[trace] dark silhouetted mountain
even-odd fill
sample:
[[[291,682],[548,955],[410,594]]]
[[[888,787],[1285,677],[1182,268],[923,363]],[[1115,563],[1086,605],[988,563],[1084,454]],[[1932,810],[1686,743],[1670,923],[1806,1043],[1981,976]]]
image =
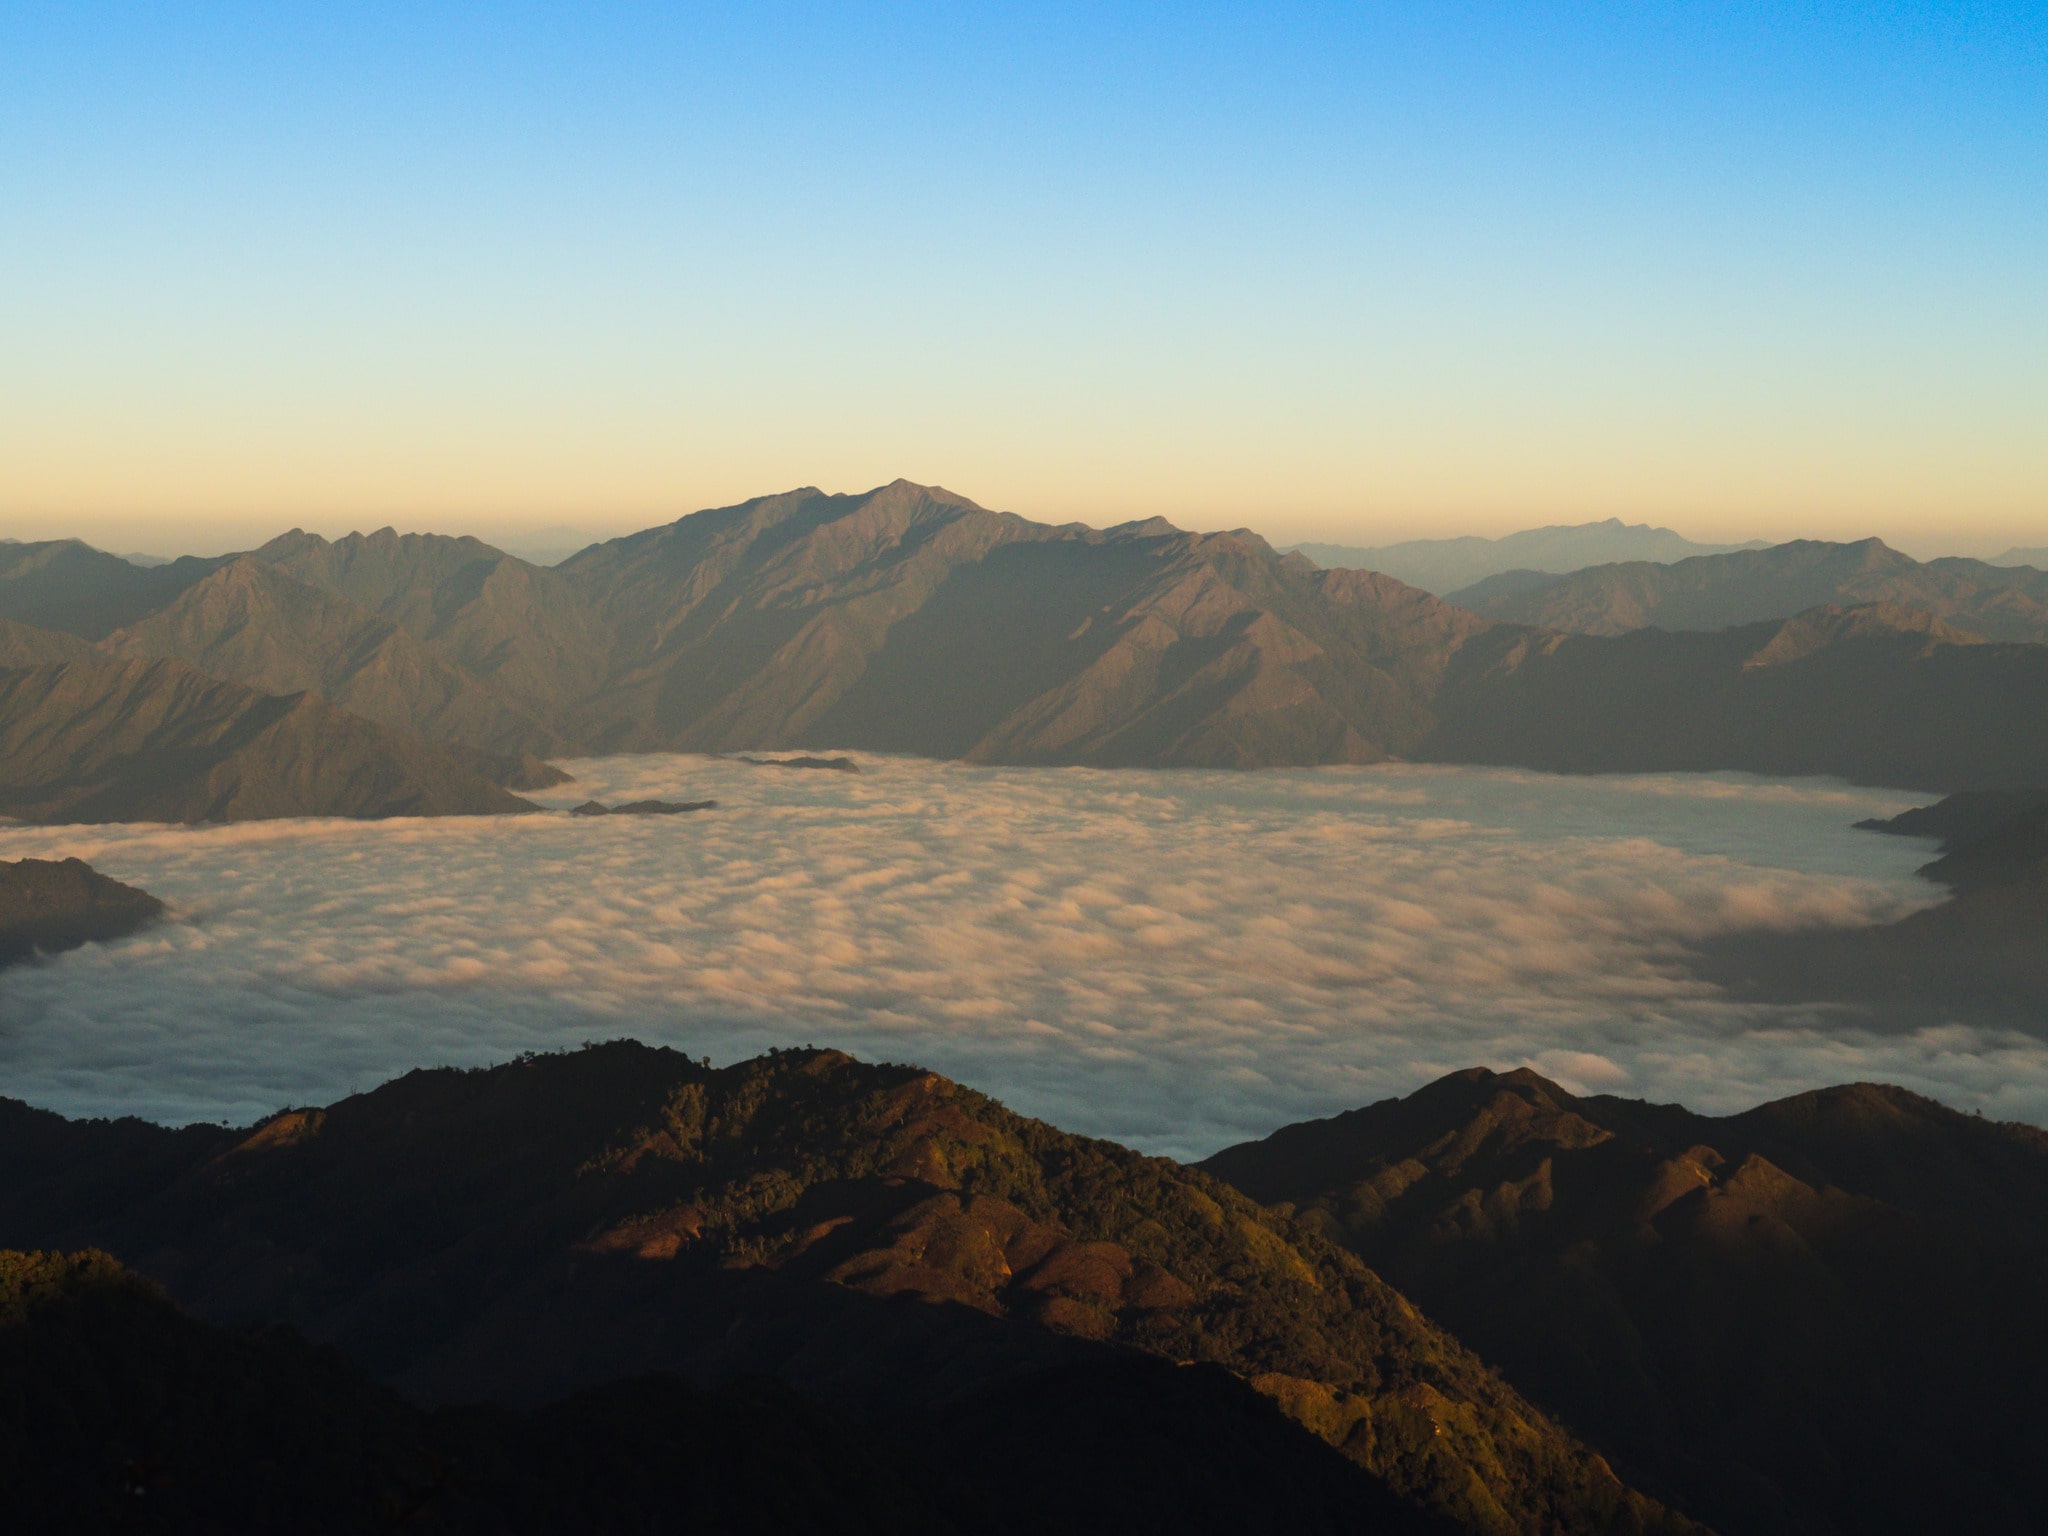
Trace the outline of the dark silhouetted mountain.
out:
[[[0,618],[96,640],[163,606],[211,572],[221,561],[187,557],[154,567],[139,567],[122,558],[71,539],[36,543],[0,542]]]
[[[1503,1368],[1508,1377],[1614,1455],[1627,1476],[1734,1533],[2031,1532],[2048,1526],[2048,1493],[2034,1473],[2035,1451],[2048,1427],[2048,1338],[2038,1301],[2048,1274],[2048,1134],[1961,1115],[1899,1089],[1864,1085],[1808,1093],[1725,1119],[1613,1098],[1577,1098],[1530,1072],[1468,1071],[1417,1092],[1222,1152],[1201,1166],[1345,1245]]]
[[[854,759],[844,756],[824,758],[812,756],[801,756],[785,758],[763,758],[743,756],[737,760],[756,766],[800,770],[832,771],[856,774],[860,769]]]
[[[34,859],[0,862],[0,966],[38,954],[59,952],[89,942],[117,938],[135,931],[162,913],[163,904],[150,894],[102,875],[77,858],[53,861]]]
[[[1878,832],[1940,839],[1942,855],[1920,872],[1953,892],[1949,899],[1888,924],[1850,929],[1732,935],[1708,945],[1693,963],[1698,973],[1738,996],[1773,1001],[1831,1004],[1850,1012],[1859,1023],[1893,1029],[1922,1028],[1960,1021],[2039,1034],[2048,1026],[2048,790],[1965,792],[1884,822],[1860,824]]]
[[[235,1333],[185,1317],[156,1289],[101,1253],[0,1255],[0,1472],[17,1528],[482,1532],[647,1531],[923,1533],[1190,1530],[1422,1533],[1439,1529],[1226,1373],[1096,1350],[1084,1364],[1036,1373],[887,1434],[828,1413],[771,1380],[751,1380],[708,1390],[671,1375],[644,1375],[596,1387],[525,1413],[490,1406],[420,1410],[328,1349],[310,1346],[288,1328]]]
[[[2038,643],[2048,641],[2048,574],[1955,557],[1920,563],[1873,538],[1851,543],[1797,541],[1766,548],[1688,558],[1671,565],[1637,562],[1596,566],[1538,584],[1517,572],[1456,591],[1450,600],[1490,618],[1576,633],[1614,635],[1652,626],[1668,630],[1714,630],[1788,618],[1813,607],[1882,604],[1919,608],[1981,638]]]
[[[597,800],[589,800],[571,808],[570,814],[575,816],[638,815],[645,816],[656,815],[661,816],[681,814],[716,808],[716,800],[685,802],[671,802],[649,799],[608,806]]]
[[[2048,789],[1967,792],[1953,795],[1936,804],[1910,810],[1888,820],[1858,823],[1864,829],[1911,837],[1932,837],[1940,840],[1942,856],[1921,872],[1964,895],[2013,886],[2040,886],[2048,899]]]
[[[0,672],[0,815],[31,821],[220,821],[303,815],[364,817],[499,813],[531,809],[449,750],[357,718],[311,695],[274,696],[211,678],[175,660],[83,661]]]
[[[1545,526],[1497,538],[1471,536],[1416,540],[1370,547],[1307,543],[1290,546],[1323,567],[1376,570],[1434,594],[1448,595],[1491,577],[1516,573],[1539,578],[1622,561],[1672,562],[1689,557],[1763,546],[1758,541],[1747,544],[1705,544],[1686,539],[1669,529],[1611,519],[1581,524]]]
[[[1448,762],[1488,762],[1571,772],[1741,769],[1770,775],[1835,774],[1861,782],[1945,790],[1995,787],[2040,779],[2048,762],[2048,646],[1979,643],[1917,609],[1878,606],[1815,610],[1787,620],[1703,634],[1642,630],[1610,639],[1498,627],[1460,650],[1436,700],[1439,728],[1417,754]]]
[[[105,1246],[202,1316],[229,1327],[281,1321],[342,1349],[384,1380],[425,1401],[490,1400],[520,1408],[652,1370],[704,1383],[771,1374],[837,1412],[903,1430],[963,1416],[996,1449],[1023,1424],[1034,1450],[1056,1444],[1054,1372],[1088,1373],[1130,1350],[1239,1377],[1418,1507],[1475,1531],[1678,1531],[1691,1525],[1640,1497],[1349,1254],[1201,1174],[1016,1116],[978,1094],[911,1067],[867,1067],[835,1052],[786,1052],[723,1070],[625,1042],[478,1072],[423,1071],[325,1109],[281,1114],[251,1132],[76,1123],[0,1100],[0,1241],[25,1247]],[[1101,1432],[1132,1433],[1148,1414],[1144,1378],[1080,1389]],[[1210,1454],[1206,1433],[1179,1452],[1190,1464]]]

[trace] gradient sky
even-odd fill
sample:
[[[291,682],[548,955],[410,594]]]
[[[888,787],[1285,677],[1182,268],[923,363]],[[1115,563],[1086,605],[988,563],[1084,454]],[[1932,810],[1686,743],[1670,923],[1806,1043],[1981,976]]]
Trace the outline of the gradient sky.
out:
[[[1883,535],[1918,554],[2048,543],[2048,10],[2027,7],[1844,4],[1362,5],[40,5],[0,0],[0,536],[78,534],[121,549],[228,548],[295,523],[334,533],[388,522],[501,536],[549,524],[608,534],[801,483],[851,491],[904,475],[1047,519],[1145,517],[1358,542],[1624,515],[1708,538]]]

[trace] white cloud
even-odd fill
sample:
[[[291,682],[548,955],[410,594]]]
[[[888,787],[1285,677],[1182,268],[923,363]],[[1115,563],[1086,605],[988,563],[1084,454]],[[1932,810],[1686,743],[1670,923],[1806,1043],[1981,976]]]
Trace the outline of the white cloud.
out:
[[[1735,1005],[1685,973],[1682,946],[1735,928],[1885,921],[1934,894],[1911,876],[1927,845],[1852,831],[1849,823],[1910,801],[1829,782],[1769,783],[1735,777],[1560,778],[1508,771],[1388,767],[1242,773],[1007,770],[867,757],[862,775],[768,770],[716,759],[664,756],[585,762],[551,800],[716,797],[718,810],[680,817],[263,823],[205,830],[135,827],[0,830],[0,858],[73,853],[170,901],[177,920],[134,939],[0,974],[0,1091],[69,1112],[244,1120],[287,1102],[325,1101],[423,1063],[473,1063],[625,1033],[730,1061],[772,1045],[812,1042],[928,1064],[1060,1124],[1183,1155],[1387,1095],[1459,1066],[1532,1064],[1574,1085],[1729,1109],[1819,1082],[1881,1076],[2001,1113],[2048,1119],[2048,1052],[2027,1039],[1956,1028],[1909,1038],[1851,1029],[1822,1012]]]

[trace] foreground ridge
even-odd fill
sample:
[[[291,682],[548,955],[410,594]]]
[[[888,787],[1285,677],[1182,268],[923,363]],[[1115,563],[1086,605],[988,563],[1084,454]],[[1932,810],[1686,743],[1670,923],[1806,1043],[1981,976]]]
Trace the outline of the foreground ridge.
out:
[[[980,1095],[917,1068],[868,1066],[836,1052],[794,1050],[717,1071],[676,1053],[622,1043],[475,1072],[423,1071],[323,1110],[290,1111],[249,1132],[67,1121],[14,1104],[0,1111],[0,1154],[13,1175],[0,1199],[0,1241],[26,1248],[103,1246],[215,1323],[288,1322],[418,1399],[532,1405],[653,1369],[708,1383],[768,1373],[840,1412],[900,1427],[1126,1353],[1205,1364],[1249,1383],[1417,1512],[1470,1531],[1684,1531],[1696,1528],[1635,1491],[1348,1253],[1203,1174],[1019,1117]]]
[[[2031,1452],[2048,1425],[2039,1383],[2048,1355],[2037,1299],[2048,1278],[2048,1132],[1968,1117],[1896,1087],[1862,1084],[1809,1092],[1724,1119],[1611,1097],[1577,1097],[1534,1073],[1469,1070],[1394,1099],[1222,1151],[1201,1166],[1350,1248],[1606,1449],[1629,1476],[1732,1532],[2028,1532],[2048,1519]]]

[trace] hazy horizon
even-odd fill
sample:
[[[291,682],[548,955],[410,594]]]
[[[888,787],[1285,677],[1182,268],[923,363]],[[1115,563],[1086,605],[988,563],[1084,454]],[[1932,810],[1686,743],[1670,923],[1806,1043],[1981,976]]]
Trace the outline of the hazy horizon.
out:
[[[332,540],[391,528],[401,534],[471,536],[525,559],[545,555],[551,560],[588,545],[623,537],[714,507],[688,508],[641,523],[593,522],[587,526],[499,524],[486,519],[388,516],[378,519],[342,516],[271,522],[253,519],[208,527],[173,522],[169,527],[83,519],[24,534],[0,515],[0,539],[33,542],[74,537],[109,553],[167,558],[220,555],[251,550],[294,528]],[[1384,537],[1367,532],[1347,536],[1286,533],[1284,523],[1263,527],[1245,523],[1203,524],[1168,516],[1168,520],[1185,529],[1204,532],[1247,527],[1281,550],[1299,544],[1368,548],[1421,540],[1469,537],[1498,538],[1539,528],[1599,524],[1611,518],[1588,518],[1484,528],[1448,525],[1435,531]],[[1991,560],[2028,542],[1930,535],[1925,539],[1889,537],[1877,531],[1824,533],[1796,529],[1773,535],[1751,535],[1772,544],[1805,538],[1851,540],[1874,536],[1917,560],[1957,555]],[[1021,509],[980,502],[991,510],[1011,512],[1042,522],[1081,522],[1102,528],[1137,517],[1043,518]],[[1746,539],[1708,539],[1688,527],[1672,527],[1652,519],[1613,516],[1624,524],[1666,528],[1699,542],[1738,544]],[[822,487],[830,494],[863,495],[879,487]],[[789,485],[762,494],[771,495],[800,489]],[[2035,544],[2048,540],[2046,523]],[[971,492],[949,489],[979,502]]]

